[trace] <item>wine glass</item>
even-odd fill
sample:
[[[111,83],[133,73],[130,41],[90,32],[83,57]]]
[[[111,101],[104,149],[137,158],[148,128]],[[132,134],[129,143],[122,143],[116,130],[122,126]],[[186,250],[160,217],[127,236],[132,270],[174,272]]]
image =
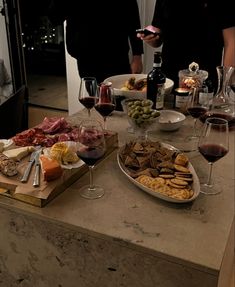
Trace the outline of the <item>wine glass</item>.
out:
[[[104,195],[104,191],[102,187],[93,184],[93,169],[97,161],[102,158],[106,150],[106,146],[105,141],[103,129],[101,123],[95,120],[88,119],[81,122],[79,126],[79,131],[78,135],[79,145],[77,153],[78,157],[82,160],[88,165],[89,169],[90,182],[89,185],[84,186],[80,191],[80,195],[85,198],[90,199],[94,199],[102,197]]]
[[[199,151],[202,155],[209,163],[209,174],[208,179],[206,183],[202,184],[202,188],[201,192],[205,194],[216,194],[221,192],[221,190],[216,190],[216,186],[212,184],[212,171],[213,163],[217,161],[223,157],[228,153],[229,149],[229,134],[228,121],[221,118],[212,117],[205,120],[203,127],[202,132],[199,139],[198,148]]]
[[[95,102],[95,106],[94,106],[96,110],[102,116],[104,120],[104,129],[105,133],[107,133],[106,122],[106,118],[115,110],[116,104],[115,97],[111,82],[102,82],[98,87],[98,94]]]
[[[188,113],[192,116],[194,120],[193,131],[193,135],[190,136],[189,139],[197,139],[198,137],[196,130],[196,126],[198,118],[202,117],[209,109],[210,105],[210,94],[209,96],[207,87],[201,87],[200,89],[196,88],[193,88],[188,98],[187,106],[186,106]]]
[[[88,115],[90,118],[90,110],[94,107],[95,103],[95,99],[97,94],[97,90],[98,86],[96,78],[92,77],[84,77],[80,79],[82,80],[81,81],[79,89],[79,93],[78,97],[79,101],[88,111]]]

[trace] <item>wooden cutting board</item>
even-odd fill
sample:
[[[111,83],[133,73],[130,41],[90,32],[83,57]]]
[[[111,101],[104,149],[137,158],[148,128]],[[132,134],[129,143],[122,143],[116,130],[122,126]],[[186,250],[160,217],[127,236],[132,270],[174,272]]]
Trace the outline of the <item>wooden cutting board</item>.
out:
[[[63,176],[59,179],[49,182],[50,183],[43,182],[42,175],[41,173],[40,188],[36,189],[32,187],[33,173],[34,175],[33,169],[27,183],[21,183],[20,180],[21,174],[11,178],[0,174],[0,195],[4,196],[30,204],[35,206],[42,207],[44,206],[76,181],[85,173],[88,171],[88,167],[84,164],[77,168],[69,169],[64,170]],[[108,155],[118,147],[118,134],[110,131],[106,138],[106,146],[107,150],[104,156],[100,161],[104,160]],[[26,166],[29,158],[25,158],[21,164]]]

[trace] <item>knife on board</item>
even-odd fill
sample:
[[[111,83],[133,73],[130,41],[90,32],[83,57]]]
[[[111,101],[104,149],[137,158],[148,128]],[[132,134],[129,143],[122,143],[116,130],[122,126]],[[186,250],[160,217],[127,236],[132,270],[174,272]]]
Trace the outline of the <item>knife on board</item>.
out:
[[[39,158],[42,150],[41,149],[36,152],[35,161],[35,172],[33,181],[33,185],[34,187],[38,187],[40,184],[40,162]]]
[[[21,179],[21,182],[26,183],[28,180],[32,167],[35,161],[35,158],[37,154],[37,151],[33,151],[35,152],[32,152],[30,157],[29,162],[27,166]]]

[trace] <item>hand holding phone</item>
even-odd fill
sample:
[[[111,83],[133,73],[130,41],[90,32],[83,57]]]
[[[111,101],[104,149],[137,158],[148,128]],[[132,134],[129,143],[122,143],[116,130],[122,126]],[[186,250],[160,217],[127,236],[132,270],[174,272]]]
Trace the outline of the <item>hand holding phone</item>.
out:
[[[160,34],[159,32],[149,30],[145,28],[141,28],[143,29],[137,29],[136,32],[139,33],[146,35],[144,36],[152,35],[156,36]]]

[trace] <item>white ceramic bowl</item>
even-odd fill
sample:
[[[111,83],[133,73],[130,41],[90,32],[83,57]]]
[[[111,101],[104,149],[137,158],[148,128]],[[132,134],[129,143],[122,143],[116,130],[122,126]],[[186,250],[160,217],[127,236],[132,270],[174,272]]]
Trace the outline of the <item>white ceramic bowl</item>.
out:
[[[137,98],[142,99],[146,98],[146,91],[130,90],[123,90],[120,88],[124,87],[125,82],[131,78],[131,77],[135,77],[137,81],[141,79],[143,79],[147,77],[147,74],[124,74],[120,75],[116,75],[108,78],[103,81],[108,81],[112,82],[112,86],[114,89],[115,96],[116,95],[120,96],[124,96],[127,98],[133,97]],[[172,80],[167,78],[166,80],[165,87],[165,95],[169,95],[171,93],[174,83]]]
[[[172,110],[162,110],[160,115],[158,118],[158,126],[160,130],[167,131],[173,131],[179,129],[183,123],[186,118],[185,115],[179,112]]]

